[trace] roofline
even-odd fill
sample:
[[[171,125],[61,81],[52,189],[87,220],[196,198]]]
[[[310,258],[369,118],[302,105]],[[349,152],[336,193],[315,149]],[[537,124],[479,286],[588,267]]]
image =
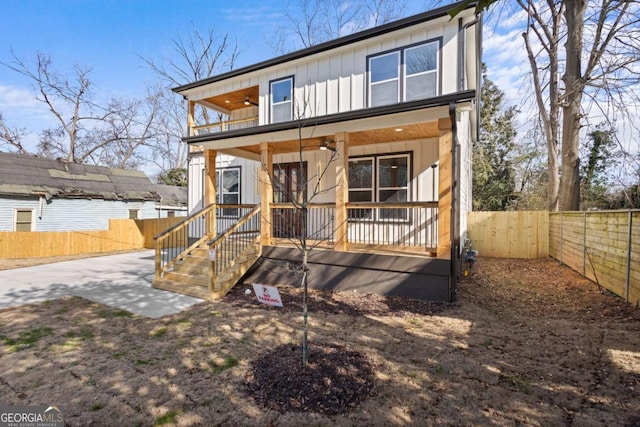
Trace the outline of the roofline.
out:
[[[317,126],[386,115],[406,112],[428,108],[439,107],[472,100],[476,98],[476,90],[466,90],[423,100],[420,100],[370,108],[356,110],[299,120],[290,121],[246,128],[211,134],[191,136],[182,138],[186,143],[191,144],[242,137],[294,129],[298,128],[301,123],[305,126]]]
[[[347,45],[390,32],[442,17],[447,16],[450,11],[459,7],[464,4],[464,0],[425,12],[365,30],[299,50],[274,58],[251,65],[217,75],[176,87],[172,88],[172,91],[178,93],[205,85],[270,67]],[[466,9],[475,8],[479,0],[475,0],[468,4]]]

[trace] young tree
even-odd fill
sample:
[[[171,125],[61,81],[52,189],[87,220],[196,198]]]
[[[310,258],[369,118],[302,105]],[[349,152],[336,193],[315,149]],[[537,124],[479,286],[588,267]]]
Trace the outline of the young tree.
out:
[[[473,159],[473,209],[478,210],[506,210],[516,198],[515,193],[515,172],[513,161],[516,132],[514,128],[514,120],[518,110],[512,106],[503,111],[504,92],[497,87],[485,74],[483,78],[483,85],[481,89],[480,124],[480,139],[474,144]]]

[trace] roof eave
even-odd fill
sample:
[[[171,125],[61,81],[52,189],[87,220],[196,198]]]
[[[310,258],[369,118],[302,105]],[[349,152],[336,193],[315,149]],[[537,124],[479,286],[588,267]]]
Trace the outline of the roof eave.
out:
[[[172,88],[172,92],[179,93],[202,86],[263,69],[323,52],[387,33],[415,25],[442,17],[447,16],[450,11],[462,5],[462,1],[435,9],[385,24],[356,33],[342,37],[261,62],[180,86]],[[477,0],[469,3],[467,9],[475,8],[477,4]]]

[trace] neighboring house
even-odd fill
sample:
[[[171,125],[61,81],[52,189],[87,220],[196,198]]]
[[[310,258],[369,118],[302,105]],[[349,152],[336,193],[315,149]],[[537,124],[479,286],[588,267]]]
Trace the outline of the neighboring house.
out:
[[[460,4],[436,9],[249,66],[174,88],[175,92],[187,98],[189,106],[187,143],[204,152],[192,174],[202,174],[203,204],[250,201],[242,192],[257,193],[243,181],[238,197],[227,192],[226,176],[220,177],[217,156],[230,155],[259,163],[259,177],[244,177],[259,187],[261,227],[259,240],[264,261],[247,279],[261,283],[291,283],[285,261],[299,258],[288,240],[300,232],[300,214],[292,214],[292,201],[301,191],[295,183],[307,182],[306,190],[323,189],[308,213],[310,235],[323,239],[328,250],[314,255],[310,278],[311,286],[360,290],[446,300],[455,300],[456,261],[460,252],[460,242],[466,234],[466,214],[471,208],[471,146],[477,136],[480,69],[481,19],[473,14],[473,4],[452,20],[447,12]],[[214,123],[195,123],[196,104],[222,114],[224,120]],[[274,185],[273,181],[287,183],[287,190]],[[305,146],[300,160],[300,141]],[[318,175],[329,165],[319,182]]]
[[[143,172],[72,163],[20,154],[0,153],[0,231],[63,231],[109,229],[109,219],[144,219],[186,215],[187,192],[185,188],[153,184]]]

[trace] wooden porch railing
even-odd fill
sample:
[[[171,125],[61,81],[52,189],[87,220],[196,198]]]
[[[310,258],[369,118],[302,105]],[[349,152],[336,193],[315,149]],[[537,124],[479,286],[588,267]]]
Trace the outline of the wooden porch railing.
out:
[[[239,256],[243,254],[250,246],[254,245],[258,242],[260,234],[260,205],[254,207],[235,224],[212,240],[208,242],[209,249],[209,253],[215,252],[215,262],[211,262],[210,277],[210,287],[211,291],[216,291],[221,290],[216,288],[216,277],[234,264]]]
[[[202,125],[194,126],[190,128],[190,135],[193,136],[203,134],[199,131],[208,130],[202,133],[211,133],[216,132],[216,128],[218,132],[224,132],[230,130],[238,129],[242,128],[247,127],[257,126],[258,122],[258,116],[243,119],[231,120],[225,120],[217,122],[211,123],[207,123]]]
[[[160,280],[165,272],[169,270],[176,262],[182,259],[190,252],[209,239],[214,229],[214,216],[216,205],[212,204],[191,215],[181,222],[173,226],[154,237],[155,243],[155,276],[156,280]]]
[[[391,246],[418,249],[430,252],[437,250],[438,240],[438,202],[404,202],[400,203],[346,203],[348,221],[347,244],[373,246],[381,249]],[[307,212],[307,239],[335,243],[336,218],[335,205],[331,204],[309,204]],[[290,203],[272,203],[272,237],[277,238],[299,238],[302,234],[302,211],[296,208]]]

